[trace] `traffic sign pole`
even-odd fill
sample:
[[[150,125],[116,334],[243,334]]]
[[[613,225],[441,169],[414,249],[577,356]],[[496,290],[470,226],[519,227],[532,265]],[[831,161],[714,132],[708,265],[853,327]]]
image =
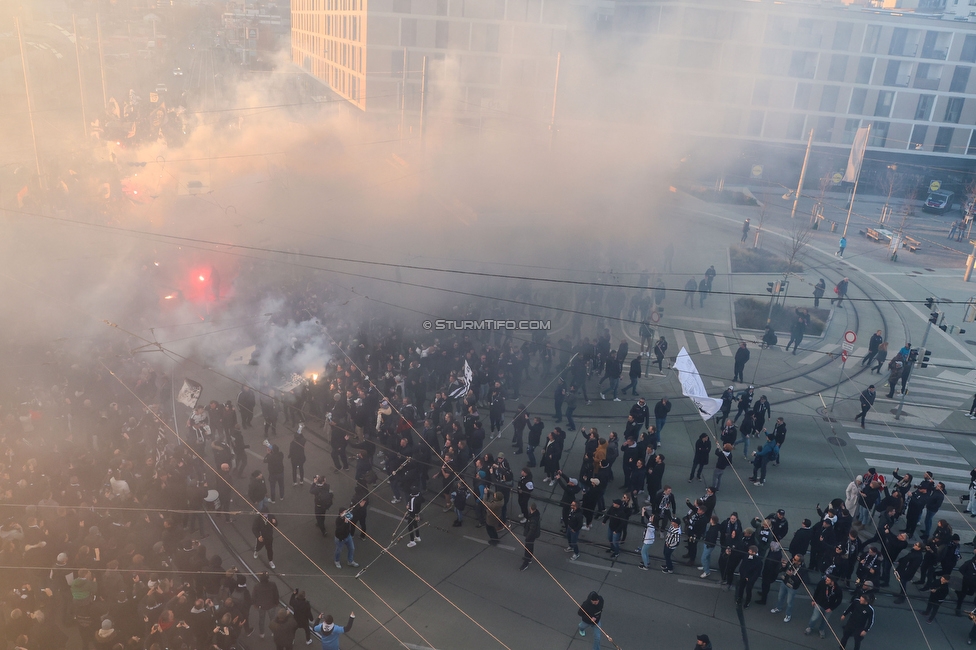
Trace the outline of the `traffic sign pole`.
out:
[[[832,414],[836,403],[840,384],[843,379],[843,375],[846,364],[846,356],[842,354],[842,364],[840,369],[837,383],[835,387],[835,391],[831,405],[830,409],[830,413]]]

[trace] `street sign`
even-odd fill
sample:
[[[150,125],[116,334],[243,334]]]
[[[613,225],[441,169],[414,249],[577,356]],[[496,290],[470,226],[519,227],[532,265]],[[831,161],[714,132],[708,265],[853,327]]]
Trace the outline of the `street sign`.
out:
[[[933,180],[930,184],[928,189],[932,192],[938,191],[941,187],[941,182],[937,180]]]
[[[763,174],[763,165],[754,165],[751,170],[752,178],[761,178]]]
[[[845,342],[852,344],[856,341],[856,332],[849,330],[845,332],[844,337]]]
[[[853,352],[854,346],[852,343],[843,343],[842,348],[845,353],[849,353]]]
[[[848,358],[848,352],[847,350],[843,350],[841,354],[842,363],[846,363],[846,362]]]
[[[839,185],[843,179],[843,175],[839,172],[836,172],[832,175],[831,180],[834,186],[835,185]]]

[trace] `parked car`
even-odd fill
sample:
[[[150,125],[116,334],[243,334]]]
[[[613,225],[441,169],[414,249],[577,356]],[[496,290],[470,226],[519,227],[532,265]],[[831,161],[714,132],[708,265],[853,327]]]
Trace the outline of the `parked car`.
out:
[[[166,93],[168,90],[166,84],[160,83],[158,83],[155,88],[155,92],[160,93]]]
[[[939,214],[944,214],[952,208],[954,193],[950,191],[940,190],[938,191],[930,192],[923,207],[924,212]]]
[[[183,73],[182,68],[178,67],[173,70],[173,75],[176,76],[183,76]]]

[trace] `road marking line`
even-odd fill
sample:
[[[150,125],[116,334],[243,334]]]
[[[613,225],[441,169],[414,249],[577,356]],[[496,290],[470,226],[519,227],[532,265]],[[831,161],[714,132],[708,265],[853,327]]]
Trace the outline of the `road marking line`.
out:
[[[566,560],[573,565],[582,566],[604,570],[609,571],[621,573],[622,569],[614,567],[579,561],[574,561]]]
[[[490,546],[488,540],[477,538],[471,536],[463,535],[464,538],[478,543],[486,546]],[[495,548],[500,548],[506,550],[514,551],[517,549],[512,546],[498,544]]]
[[[683,331],[679,330],[673,330],[677,348],[678,352],[683,347],[691,353],[688,342]]]
[[[866,442],[870,442],[901,445],[913,447],[920,447],[928,449],[949,451],[956,452],[955,447],[950,444],[907,439],[877,436],[875,435],[847,432],[848,436],[852,439]]]
[[[900,437],[904,435],[915,436],[945,440],[944,436],[939,433],[920,431],[896,430],[877,424],[872,424],[865,427],[866,430],[879,432],[887,434],[892,437],[896,435]],[[843,423],[843,427],[856,429],[861,427],[854,423]]]
[[[694,336],[697,343],[699,347],[699,354],[711,355],[712,351],[709,347],[709,345],[705,335],[699,332],[694,332]]]
[[[816,351],[809,354],[803,357],[798,361],[799,365],[809,365],[826,358],[826,353],[832,351],[838,347],[838,344],[834,343],[830,343],[822,346]]]
[[[716,589],[720,589],[724,588],[723,585],[717,584],[719,583],[705,581],[705,579],[701,579],[697,581],[685,579],[678,579],[677,582],[679,583],[691,585],[700,586]]]
[[[719,348],[720,353],[724,356],[732,357],[733,353],[730,348],[731,346],[727,338],[723,334],[717,333],[711,334],[715,337],[718,342]]]
[[[911,464],[893,464],[887,460],[865,458],[866,462],[871,465],[879,464],[894,467],[898,467],[904,470],[915,470],[920,474],[929,471],[933,471],[936,476],[936,480],[940,480],[940,475],[943,474],[950,476],[968,478],[970,477],[970,471],[953,469],[927,467]],[[966,489],[969,489],[967,484]]]
[[[919,460],[927,460],[954,464],[968,466],[969,462],[956,456],[915,452],[911,452],[912,458]],[[874,454],[891,455],[900,457],[904,457],[905,450],[901,449],[879,447],[867,445],[856,445],[856,449],[865,454],[873,453]]]
[[[392,519],[398,520],[398,521],[403,519],[402,515],[393,514],[379,509],[371,506],[369,510],[378,514],[383,515]]]

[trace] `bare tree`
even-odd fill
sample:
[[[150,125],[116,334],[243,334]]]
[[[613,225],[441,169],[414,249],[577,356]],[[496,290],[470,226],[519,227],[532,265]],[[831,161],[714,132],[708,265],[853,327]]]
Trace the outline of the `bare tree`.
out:
[[[809,242],[810,236],[810,230],[798,224],[792,224],[789,233],[789,238],[786,244],[785,256],[787,263],[787,267],[783,276],[788,276],[792,274],[804,255],[804,250]]]
[[[921,184],[923,179],[918,175],[904,175],[905,185],[905,190],[903,194],[903,203],[901,211],[902,219],[899,229],[899,235],[903,235],[910,218],[915,216],[915,203],[919,197]]]
[[[758,249],[764,221],[769,204],[769,196],[764,186],[763,197],[760,213],[759,222],[756,229],[753,247],[754,249]]]

